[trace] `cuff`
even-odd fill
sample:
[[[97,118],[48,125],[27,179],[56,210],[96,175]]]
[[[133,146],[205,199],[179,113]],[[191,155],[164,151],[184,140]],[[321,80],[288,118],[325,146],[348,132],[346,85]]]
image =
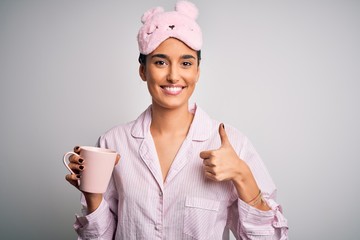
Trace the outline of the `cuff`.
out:
[[[238,203],[240,214],[240,220],[243,222],[247,222],[251,223],[255,225],[266,225],[271,224],[273,220],[275,215],[275,211],[272,209],[268,211],[263,211],[251,206],[240,199],[238,199]]]
[[[112,218],[112,214],[109,209],[109,207],[107,203],[103,198],[102,201],[97,209],[93,212],[85,216],[83,216],[75,215],[76,219],[76,220],[73,226],[78,235],[87,239],[95,239],[102,235],[107,229],[110,223],[113,222],[108,218]]]
[[[282,214],[281,206],[271,199],[265,199],[271,210],[267,211],[263,211],[253,207],[246,203],[240,199],[238,199],[239,214],[241,223],[239,227],[239,230],[247,235],[262,236],[270,236],[275,234],[275,229],[281,229],[281,236],[286,236],[288,227],[286,218]]]

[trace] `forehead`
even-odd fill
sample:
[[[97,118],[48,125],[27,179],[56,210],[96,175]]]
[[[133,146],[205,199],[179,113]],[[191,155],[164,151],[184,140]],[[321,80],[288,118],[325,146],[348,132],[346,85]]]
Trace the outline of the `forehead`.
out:
[[[170,56],[179,55],[192,55],[196,56],[196,51],[187,46],[186,44],[179,40],[175,38],[168,38],[159,45],[150,55],[159,54],[165,54]]]

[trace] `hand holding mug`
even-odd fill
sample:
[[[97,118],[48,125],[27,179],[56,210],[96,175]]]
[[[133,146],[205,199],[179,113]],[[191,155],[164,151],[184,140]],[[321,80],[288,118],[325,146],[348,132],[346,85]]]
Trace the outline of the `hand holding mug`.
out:
[[[83,192],[94,193],[104,193],[108,185],[114,167],[120,159],[120,155],[114,151],[108,149],[93,147],[84,146],[80,147],[75,147],[73,152],[68,152],[64,154],[63,161],[65,165],[71,174],[66,175],[66,180]]]

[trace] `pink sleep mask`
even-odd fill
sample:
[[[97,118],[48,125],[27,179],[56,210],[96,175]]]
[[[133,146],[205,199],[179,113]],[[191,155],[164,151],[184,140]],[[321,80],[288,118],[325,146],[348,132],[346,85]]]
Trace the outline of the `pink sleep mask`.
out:
[[[141,19],[143,25],[140,29],[137,36],[139,49],[140,53],[147,55],[153,51],[165,40],[171,37],[178,39],[194,50],[201,50],[202,44],[202,35],[201,30],[196,21],[195,21],[198,15],[198,9],[194,4],[188,1],[178,1],[175,7],[175,11],[165,12],[162,7],[157,7],[150,9],[144,13]]]

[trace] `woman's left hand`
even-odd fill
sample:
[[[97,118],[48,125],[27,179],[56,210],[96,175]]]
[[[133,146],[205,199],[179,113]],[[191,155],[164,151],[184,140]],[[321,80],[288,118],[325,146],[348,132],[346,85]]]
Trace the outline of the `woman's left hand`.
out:
[[[221,140],[221,144],[220,148],[213,150],[202,151],[199,156],[203,159],[204,169],[206,177],[215,181],[233,180],[234,181],[244,181],[250,170],[246,163],[242,160],[239,157],[233,148],[227,136],[224,126],[224,124],[219,124],[219,132]]]
[[[232,180],[237,191],[239,198],[243,200],[244,202],[249,203],[257,196],[259,195],[259,188],[251,171],[249,167],[245,161],[241,160],[233,148],[228,138],[223,124],[220,124],[219,128],[219,132],[221,140],[221,144],[220,148],[213,150],[204,151],[200,153],[200,156],[203,160],[204,169],[206,177],[210,179],[215,181],[219,181]],[[250,205],[261,210],[265,211],[270,210],[269,206],[262,200],[256,203],[255,205]]]

